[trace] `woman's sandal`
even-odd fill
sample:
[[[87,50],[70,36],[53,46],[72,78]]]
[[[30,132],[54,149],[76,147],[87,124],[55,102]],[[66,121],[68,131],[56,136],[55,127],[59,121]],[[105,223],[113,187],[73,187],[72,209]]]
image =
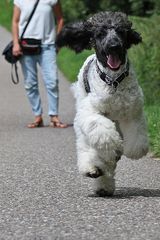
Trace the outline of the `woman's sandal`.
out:
[[[68,126],[68,124],[65,124],[59,121],[55,121],[57,120],[53,121],[55,120],[51,120],[50,125],[50,127],[57,128],[67,128]]]
[[[43,127],[44,126],[43,121],[43,119],[42,119],[38,121],[36,121],[27,125],[28,128],[34,128]]]

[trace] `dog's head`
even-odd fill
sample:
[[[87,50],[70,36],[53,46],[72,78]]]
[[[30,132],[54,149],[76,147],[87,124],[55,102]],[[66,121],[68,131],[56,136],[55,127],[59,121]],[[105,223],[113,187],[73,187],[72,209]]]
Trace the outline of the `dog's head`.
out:
[[[139,33],[132,29],[132,23],[128,19],[126,14],[119,12],[102,12],[94,15],[86,21],[82,21],[75,23],[69,24],[64,27],[61,32],[57,37],[56,44],[57,42],[58,47],[67,46],[74,50],[75,52],[79,53],[85,49],[89,49],[94,48],[98,59],[104,67],[108,67],[113,70],[117,70],[122,65],[125,63],[127,49],[129,49],[132,44],[136,44],[141,43],[142,39]]]

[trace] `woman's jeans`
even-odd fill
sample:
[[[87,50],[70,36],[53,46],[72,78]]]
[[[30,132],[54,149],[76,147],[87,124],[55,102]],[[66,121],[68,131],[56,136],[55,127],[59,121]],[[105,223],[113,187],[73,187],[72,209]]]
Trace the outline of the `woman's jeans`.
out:
[[[43,80],[46,88],[48,100],[48,115],[58,115],[58,97],[59,99],[58,82],[57,70],[56,59],[56,55],[55,46],[53,45],[42,45],[42,51],[40,55],[33,55],[31,56],[25,55],[21,58],[22,72],[23,70],[24,79],[24,83],[28,98],[30,102],[32,107],[33,113],[37,116],[41,115],[43,111],[42,109],[41,102],[38,85],[37,68],[37,64],[39,64],[41,68]]]

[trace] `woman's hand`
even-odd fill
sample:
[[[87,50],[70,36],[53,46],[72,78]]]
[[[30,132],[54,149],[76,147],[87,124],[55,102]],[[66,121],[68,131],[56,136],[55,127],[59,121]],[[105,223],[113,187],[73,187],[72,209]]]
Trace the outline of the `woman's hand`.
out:
[[[13,45],[13,47],[12,52],[14,56],[17,56],[22,55],[22,51],[19,43],[17,43]]]

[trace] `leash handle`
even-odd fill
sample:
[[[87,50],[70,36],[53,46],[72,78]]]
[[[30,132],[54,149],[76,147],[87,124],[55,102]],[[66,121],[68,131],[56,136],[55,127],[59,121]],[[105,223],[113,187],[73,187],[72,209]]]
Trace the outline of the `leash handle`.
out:
[[[14,84],[18,84],[19,82],[18,70],[17,63],[13,63],[15,64],[12,64],[11,69],[11,77],[12,81]],[[36,3],[35,3],[32,11],[24,28],[24,29],[20,37],[20,39],[22,39],[27,28],[30,22],[37,7],[40,0],[37,0]],[[14,76],[13,69],[15,73],[15,78]],[[16,76],[16,81],[15,79]]]
[[[11,69],[11,77],[12,81],[14,84],[18,84],[19,82],[18,70],[17,63],[13,63],[15,64],[12,64]],[[16,80],[15,80],[13,72],[13,70],[15,70]],[[15,67],[15,68],[14,69],[14,67]]]

